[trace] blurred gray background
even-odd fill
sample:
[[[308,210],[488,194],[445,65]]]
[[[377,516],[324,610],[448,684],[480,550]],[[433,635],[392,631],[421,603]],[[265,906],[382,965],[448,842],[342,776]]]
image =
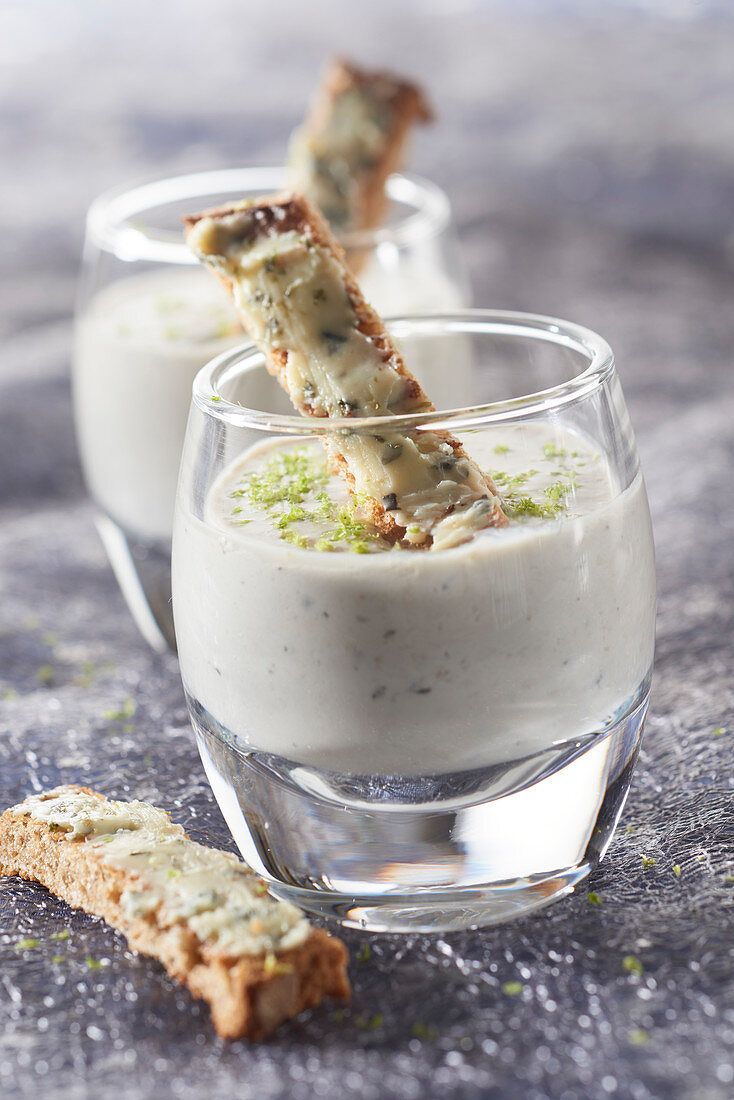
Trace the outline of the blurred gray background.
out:
[[[62,908],[30,888],[0,883],[0,1091],[3,1095],[90,1096],[426,1097],[621,1098],[728,1098],[734,1095],[734,992],[732,960],[732,789],[734,582],[734,4],[688,0],[372,0],[370,4],[173,0],[81,3],[4,0],[0,33],[0,187],[0,805],[8,805],[38,785],[87,778],[107,792],[153,798],[172,808],[195,836],[230,844],[191,743],[174,659],[153,657],[135,632],[94,532],[74,446],[68,376],[72,311],[86,205],[100,190],[128,181],[219,165],[278,163],[324,60],[332,51],[411,74],[429,88],[439,119],[417,137],[411,168],[443,184],[451,197],[478,304],[556,314],[598,329],[615,348],[647,478],[656,532],[660,589],[657,671],[645,744],[621,829],[591,886],[604,904],[590,907],[585,893],[507,928],[453,937],[373,938],[371,962],[354,966],[355,1006],[337,1020],[327,1009],[290,1026],[264,1048],[218,1045],[204,1016],[147,961],[134,958],[99,924],[76,916],[67,971],[51,980],[43,951],[22,959],[13,943],[69,922]],[[108,717],[129,696],[137,701],[135,719],[123,728]],[[85,954],[109,956],[114,965],[89,977]],[[523,995],[508,1000],[501,984],[522,980]],[[643,974],[626,972],[620,960],[639,956]]]

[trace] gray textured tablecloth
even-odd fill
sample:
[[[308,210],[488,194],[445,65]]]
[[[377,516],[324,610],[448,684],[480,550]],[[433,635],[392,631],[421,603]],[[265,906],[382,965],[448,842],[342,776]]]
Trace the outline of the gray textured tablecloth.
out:
[[[0,46],[0,170],[2,174],[0,289],[0,806],[43,786],[82,779],[112,795],[149,798],[169,807],[195,838],[232,846],[191,741],[174,658],[154,658],[134,630],[92,526],[72,436],[69,379],[70,319],[85,207],[97,191],[128,179],[223,164],[278,162],[324,55],[335,49],[414,72],[432,88],[441,120],[418,140],[413,166],[449,189],[479,304],[549,313],[580,321],[603,333],[615,349],[646,472],[656,532],[660,598],[657,669],[645,742],[620,830],[588,889],[538,915],[495,930],[444,937],[368,937],[370,958],[353,962],[354,1001],[345,1011],[327,1005],[285,1026],[262,1047],[216,1040],[205,1010],[100,922],[70,911],[38,888],[9,879],[0,883],[0,1091],[3,1097],[361,1097],[678,1098],[717,1100],[734,1095],[733,854],[732,794],[734,573],[734,87],[732,6],[679,0],[598,4],[455,0],[259,5],[211,0],[52,5],[33,0],[8,6]],[[112,719],[128,698],[136,701],[133,717]],[[355,960],[365,937],[345,935]],[[68,941],[49,938],[69,926]]]

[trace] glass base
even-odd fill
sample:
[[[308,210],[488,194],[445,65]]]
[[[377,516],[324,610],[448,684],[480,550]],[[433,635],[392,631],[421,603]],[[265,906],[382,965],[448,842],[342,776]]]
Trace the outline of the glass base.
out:
[[[486,926],[531,912],[572,891],[605,854],[627,794],[647,708],[649,682],[644,683],[635,697],[603,732],[505,765],[440,776],[350,776],[303,766],[267,754],[235,748],[232,737],[189,695],[187,700],[204,766],[221,809],[246,862],[271,883],[272,891],[311,913],[367,930],[396,932],[445,931]]]
[[[145,541],[127,533],[121,526],[104,514],[95,516],[95,524],[123,595],[134,620],[143,637],[156,652],[176,651],[176,646],[171,599],[171,555],[170,544]]]

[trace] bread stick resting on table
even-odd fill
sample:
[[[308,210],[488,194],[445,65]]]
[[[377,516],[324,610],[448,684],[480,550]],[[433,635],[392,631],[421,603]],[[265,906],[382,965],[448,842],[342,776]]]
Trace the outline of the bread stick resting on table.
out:
[[[388,175],[401,167],[410,130],[416,122],[428,122],[433,115],[419,86],[392,74],[360,69],[340,59],[335,59],[328,68],[304,124],[292,136],[289,160],[289,187],[307,196],[322,212],[336,232],[371,228],[382,221],[387,203],[385,185]]]
[[[185,218],[188,243],[196,255],[219,276],[232,295],[244,328],[264,352],[269,370],[275,375],[303,415],[336,418],[391,417],[433,411],[433,405],[409,371],[380,317],[365,301],[338,244],[320,213],[303,196],[284,194],[220,208]],[[465,541],[483,528],[507,524],[495,486],[465,452],[460,442],[446,431],[387,430],[382,424],[378,433],[367,430],[331,432],[325,440],[331,461],[360,499],[360,517],[372,523],[386,539],[415,547],[447,548]]]
[[[345,969],[347,954],[342,942],[311,926],[296,907],[268,896],[266,884],[233,855],[192,842],[166,812],[142,801],[117,802],[80,787],[67,785],[29,798],[0,815],[0,873],[37,881],[71,905],[101,917],[125,935],[131,948],[159,959],[169,974],[209,1003],[217,1032],[225,1038],[261,1039],[287,1019],[320,1002],[324,996],[348,997],[350,991]]]

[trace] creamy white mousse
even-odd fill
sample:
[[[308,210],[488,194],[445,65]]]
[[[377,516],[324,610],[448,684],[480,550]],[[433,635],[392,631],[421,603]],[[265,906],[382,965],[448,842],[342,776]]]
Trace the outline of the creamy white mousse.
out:
[[[245,339],[225,293],[204,271],[183,266],[131,277],[97,294],[77,324],[74,361],[74,399],[78,439],[89,492],[104,511],[130,533],[148,540],[170,541],[177,478],[194,376],[214,356]]]
[[[508,762],[599,731],[634,702],[652,663],[655,597],[653,548],[645,491],[640,474],[622,490],[604,459],[585,438],[541,422],[485,430],[466,440],[476,461],[493,475],[513,520],[507,528],[482,530],[471,541],[447,550],[389,549],[352,520],[340,483],[326,474],[301,482],[310,487],[301,500],[279,490],[278,464],[291,471],[298,451],[318,467],[320,450],[312,443],[259,446],[227,467],[211,488],[203,518],[193,517],[179,501],[174,535],[173,590],[178,647],[185,690],[231,734],[238,748],[265,751],[304,765],[357,774],[433,775]]]
[[[70,841],[91,844],[105,864],[135,876],[134,884],[121,894],[121,903],[131,917],[143,917],[160,908],[166,923],[184,922],[214,953],[224,957],[282,951],[298,946],[306,939],[311,928],[301,912],[290,903],[278,901],[267,894],[267,885],[234,855],[193,842],[165,811],[143,801],[122,802],[100,798],[75,787],[59,787],[32,797],[12,808],[11,813],[44,822],[53,831],[64,832]]]

